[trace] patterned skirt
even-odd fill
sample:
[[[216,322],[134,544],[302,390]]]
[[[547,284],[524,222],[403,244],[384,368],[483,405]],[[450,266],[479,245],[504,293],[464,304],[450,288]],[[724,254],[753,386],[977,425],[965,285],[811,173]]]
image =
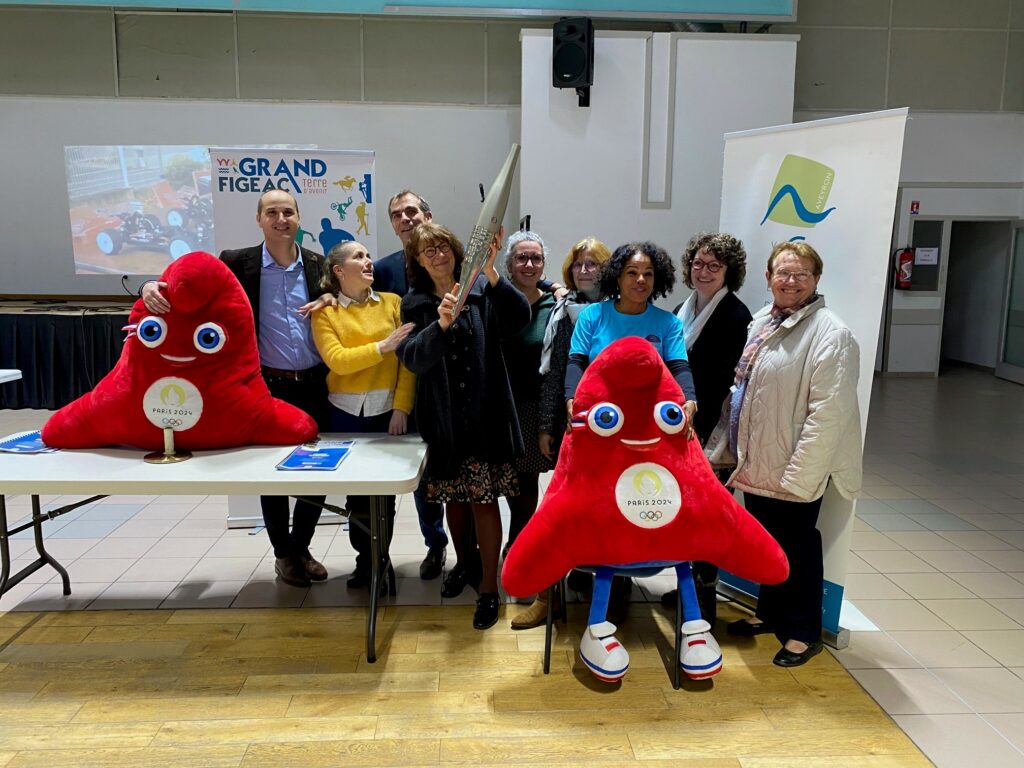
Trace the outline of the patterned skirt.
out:
[[[496,464],[470,457],[463,461],[454,477],[445,479],[438,479],[427,477],[427,497],[429,501],[439,502],[484,503],[496,501],[500,496],[511,497],[518,496],[520,491],[517,474],[511,463]]]

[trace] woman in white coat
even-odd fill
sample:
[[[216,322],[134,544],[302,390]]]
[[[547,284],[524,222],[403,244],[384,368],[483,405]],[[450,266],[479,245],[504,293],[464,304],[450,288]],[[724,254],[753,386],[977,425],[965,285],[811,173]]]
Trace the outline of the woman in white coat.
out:
[[[774,632],[783,645],[773,662],[784,667],[799,666],[821,651],[821,625],[823,570],[821,538],[816,526],[822,496],[830,480],[843,497],[853,498],[860,489],[862,448],[857,392],[860,350],[848,326],[828,309],[816,289],[822,273],[822,259],[807,242],[783,242],[771,251],[766,276],[775,303],[756,313],[750,326],[747,342],[737,367],[734,388],[706,450],[715,466],[736,466],[726,484],[744,492],[745,506],[777,540],[790,561],[790,577],[778,586],[761,585],[756,615],[729,624],[729,634],[745,636]]]

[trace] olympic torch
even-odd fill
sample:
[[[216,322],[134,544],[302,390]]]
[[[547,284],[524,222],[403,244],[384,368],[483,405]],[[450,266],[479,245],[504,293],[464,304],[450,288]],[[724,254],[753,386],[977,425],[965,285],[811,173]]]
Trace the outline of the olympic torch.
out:
[[[489,254],[489,247],[495,235],[499,232],[505,213],[510,193],[513,174],[521,147],[517,144],[513,144],[504,164],[495,179],[483,202],[480,214],[467,243],[460,278],[460,287],[453,313],[453,318],[458,316],[473,285],[482,270]]]

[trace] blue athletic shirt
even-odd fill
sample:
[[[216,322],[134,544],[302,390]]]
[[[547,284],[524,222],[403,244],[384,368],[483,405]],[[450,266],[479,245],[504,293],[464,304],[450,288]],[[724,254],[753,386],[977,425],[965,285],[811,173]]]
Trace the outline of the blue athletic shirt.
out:
[[[648,305],[644,312],[638,315],[624,314],[615,309],[613,301],[602,301],[587,306],[578,317],[570,345],[570,355],[576,354],[585,355],[591,363],[601,351],[615,340],[628,336],[644,338],[652,344],[666,363],[675,360],[687,360],[683,322],[673,314],[653,305]]]

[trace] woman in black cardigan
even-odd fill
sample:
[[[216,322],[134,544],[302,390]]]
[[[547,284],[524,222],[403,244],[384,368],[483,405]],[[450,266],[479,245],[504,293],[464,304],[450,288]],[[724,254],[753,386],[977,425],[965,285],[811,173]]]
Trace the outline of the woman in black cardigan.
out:
[[[682,276],[685,284],[694,291],[687,300],[676,308],[675,313],[683,322],[687,349],[699,409],[694,419],[694,429],[702,445],[706,444],[719,419],[723,403],[735,378],[735,369],[747,339],[747,328],[752,319],[750,311],[735,294],[744,282],[746,254],[741,241],[725,233],[700,233],[689,240],[682,256]],[[716,616],[718,568],[708,563],[694,562],[692,566],[703,618],[714,626]],[[675,606],[676,594],[674,590],[662,596],[662,604]]]
[[[401,362],[417,376],[416,414],[419,431],[429,448],[426,472],[428,500],[446,503],[446,515],[458,561],[442,583],[442,597],[457,597],[467,584],[478,587],[479,595],[472,625],[478,629],[486,629],[496,623],[500,604],[497,579],[502,532],[497,498],[519,494],[513,459],[524,450],[500,341],[519,332],[531,321],[531,308],[525,297],[495,271],[496,244],[457,318],[453,318],[464,247],[450,230],[428,221],[415,229],[404,250],[411,292],[402,299],[401,321],[414,323],[414,330],[396,351]],[[472,545],[474,525],[479,549]]]

